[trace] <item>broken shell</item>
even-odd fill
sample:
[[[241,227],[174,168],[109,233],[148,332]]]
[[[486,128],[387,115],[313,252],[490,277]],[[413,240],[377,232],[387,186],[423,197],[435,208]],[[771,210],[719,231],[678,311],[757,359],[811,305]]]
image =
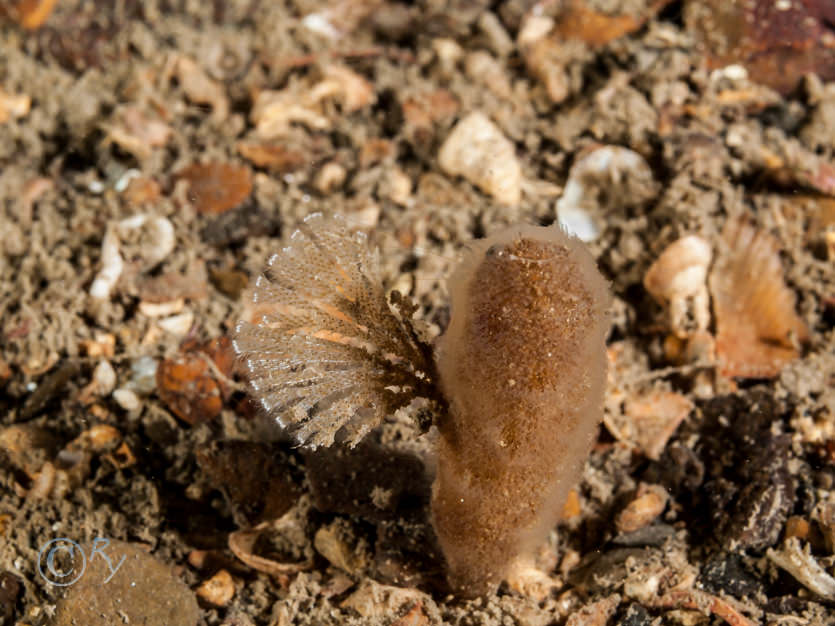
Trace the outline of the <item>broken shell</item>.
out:
[[[641,155],[626,148],[608,145],[595,148],[577,159],[572,166],[562,195],[556,204],[556,212],[561,225],[570,233],[585,241],[591,241],[597,238],[603,229],[602,218],[598,213],[607,207],[600,207],[600,189],[606,188],[606,197],[616,199],[627,197],[634,202],[640,202],[652,195],[656,186],[651,169]]]
[[[181,313],[185,305],[185,298],[177,298],[177,299],[159,303],[143,301],[139,303],[138,309],[141,314],[150,317],[161,317]]]
[[[667,503],[668,495],[665,489],[658,485],[641,484],[634,499],[619,513],[616,519],[616,526],[619,532],[624,533],[634,532],[650,524],[656,517],[662,513]]]
[[[521,198],[522,171],[513,144],[486,115],[480,112],[474,112],[458,122],[443,144],[438,155],[439,165],[444,172],[450,175],[460,175],[492,196],[498,201],[505,204],[517,205]]]
[[[56,469],[52,463],[46,462],[34,476],[32,485],[28,493],[28,496],[35,499],[42,499],[48,497],[55,483],[56,477]]]
[[[204,104],[212,106],[212,117],[217,121],[224,121],[229,116],[229,102],[222,84],[211,79],[201,67],[193,60],[184,56],[179,56],[174,63],[174,72],[187,98],[197,104]]]
[[[177,336],[185,336],[190,330],[193,324],[194,319],[194,315],[190,310],[185,312],[161,319],[156,324],[163,330]]]
[[[688,235],[669,245],[649,268],[644,278],[644,286],[659,303],[669,306],[670,323],[673,331],[679,338],[685,339],[695,330],[705,330],[710,323],[709,298],[706,284],[707,274],[712,256],[710,245],[698,235]],[[692,318],[696,328],[689,328],[688,318]]]
[[[758,230],[743,218],[731,218],[725,225],[721,239],[723,247],[710,274],[709,282],[716,318],[716,353],[722,375],[730,377],[765,378],[776,376],[784,365],[799,355],[799,344],[808,341],[809,334],[805,323],[795,312],[795,294],[785,284],[776,239],[767,233]]]
[[[90,294],[95,299],[103,300],[109,297],[124,268],[124,263],[120,251],[121,238],[125,237],[132,231],[145,228],[147,231],[142,248],[139,264],[142,269],[149,269],[163,261],[173,251],[176,241],[173,225],[166,217],[139,214],[111,224],[105,233],[102,244],[102,267],[91,285]]]
[[[787,539],[780,551],[769,549],[766,554],[769,560],[781,568],[787,571],[803,585],[818,595],[829,600],[835,600],[835,580],[818,562],[810,552],[808,543],[805,549],[801,548],[801,541],[795,537]]]
[[[355,531],[346,521],[338,519],[326,526],[321,527],[314,536],[314,546],[317,552],[323,556],[333,565],[349,574],[356,575],[368,565],[370,559],[365,541],[361,539],[357,540]]]
[[[323,193],[330,193],[342,186],[345,181],[347,174],[346,170],[341,164],[334,162],[327,162],[318,173],[314,182],[316,189]]]
[[[236,531],[229,535],[228,546],[237,558],[253,569],[278,577],[310,569],[314,562],[314,550],[304,529],[304,521],[310,506],[310,498],[302,495],[291,509],[278,519],[266,521],[250,529]],[[302,556],[299,561],[281,562],[261,556],[255,552],[260,536],[279,535],[284,543],[293,546],[293,552]]]

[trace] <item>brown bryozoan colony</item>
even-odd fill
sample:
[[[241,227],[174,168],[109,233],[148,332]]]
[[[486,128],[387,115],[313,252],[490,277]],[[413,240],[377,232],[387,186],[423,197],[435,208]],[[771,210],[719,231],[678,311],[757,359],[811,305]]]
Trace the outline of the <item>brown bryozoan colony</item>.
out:
[[[354,444],[389,413],[420,395],[437,401],[439,430],[438,469],[432,496],[432,521],[446,560],[450,585],[465,596],[493,592],[516,557],[529,553],[556,523],[569,488],[577,481],[601,417],[606,366],[605,339],[609,298],[607,286],[583,244],[557,228],[515,227],[475,243],[450,282],[453,318],[437,346],[437,370],[429,349],[416,337],[409,319],[413,310],[398,296],[393,310],[385,300],[375,253],[370,253],[362,236],[350,234],[341,219],[326,220],[317,214],[309,217],[281,253],[273,256],[253,291],[247,319],[238,325],[235,348],[245,363],[255,397],[280,424],[293,430],[301,444],[330,445],[336,439]]]

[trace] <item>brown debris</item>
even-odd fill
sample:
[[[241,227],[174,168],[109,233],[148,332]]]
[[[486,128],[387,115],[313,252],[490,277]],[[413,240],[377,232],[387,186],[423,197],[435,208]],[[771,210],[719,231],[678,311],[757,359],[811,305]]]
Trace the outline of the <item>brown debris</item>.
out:
[[[280,142],[258,141],[242,141],[237,144],[237,149],[240,155],[257,167],[261,167],[280,174],[292,172],[303,168],[307,163],[309,159],[302,151],[288,148]]]
[[[201,347],[192,343],[184,345],[179,356],[161,361],[156,373],[157,389],[160,398],[177,417],[192,425],[213,419],[220,414],[228,389],[224,381],[216,379],[218,373],[228,379],[231,373],[233,359],[228,338],[219,338]]]
[[[137,206],[157,201],[161,195],[161,190],[160,186],[154,179],[142,176],[139,176],[131,179],[123,194],[126,202],[131,205]]]
[[[664,391],[653,391],[646,394],[629,398],[625,403],[624,414],[620,416],[607,416],[605,420],[607,427],[617,439],[629,442],[649,458],[655,460],[659,459],[669,439],[693,408],[693,403],[686,397],[676,392]]]
[[[211,484],[221,490],[229,500],[238,523],[244,526],[281,517],[293,506],[300,493],[291,473],[288,459],[281,453],[262,443],[239,441],[227,441],[197,450],[196,455],[199,466],[207,475]]]
[[[31,105],[31,98],[25,94],[9,94],[0,89],[0,124],[6,123],[10,120],[24,117],[29,113]]]
[[[0,623],[10,622],[15,611],[15,607],[17,600],[24,588],[21,580],[10,572],[0,572]]]
[[[685,23],[704,48],[709,68],[714,69],[737,63],[745,66],[752,80],[763,83],[784,94],[791,92],[805,73],[816,73],[825,81],[835,79],[835,32],[832,27],[833,11],[830,0],[749,0],[742,2],[724,2],[720,0],[688,0],[685,6]]]
[[[752,226],[745,218],[730,218],[726,224],[722,234],[723,249],[719,253],[709,278],[717,328],[716,351],[721,374],[728,377],[767,378],[776,376],[785,364],[799,356],[799,345],[809,340],[808,328],[795,311],[795,295],[785,284],[776,238]]]
[[[225,120],[229,114],[229,102],[222,84],[211,79],[201,67],[193,60],[184,56],[179,56],[173,60],[173,73],[177,78],[188,99],[197,104],[211,105],[213,109],[212,117],[219,122]]]
[[[39,28],[45,22],[52,12],[58,0],[18,0],[9,7],[5,6],[0,7],[0,15],[5,15],[16,21],[24,28],[28,30],[34,30]]]
[[[731,626],[755,626],[755,623],[744,616],[726,600],[696,589],[687,589],[683,590],[673,590],[651,602],[652,606],[659,608],[684,608],[697,610],[707,615],[713,615],[722,619]]]
[[[189,184],[189,191],[188,196],[198,212],[204,214],[219,214],[237,207],[247,199],[251,192],[253,184],[252,172],[247,167],[230,163],[212,162],[206,164],[194,163],[181,170],[176,174],[177,178],[186,180]]]
[[[241,294],[247,287],[249,280],[248,276],[243,272],[233,269],[209,267],[209,277],[214,287],[219,291],[231,299],[236,300],[240,298]]]
[[[349,608],[353,610],[365,619],[388,617],[402,609],[405,604],[412,606],[416,604],[424,605],[432,601],[427,595],[415,589],[407,589],[379,584],[370,579],[365,579],[357,590],[341,603],[341,608]]]
[[[602,46],[614,40],[637,30],[672,0],[647,0],[642,10],[633,14],[625,13],[603,12],[591,7],[592,3],[582,0],[571,0],[566,3],[560,3],[560,11],[555,19],[555,26],[552,35],[559,40],[578,39],[594,47]]]
[[[117,110],[112,123],[106,125],[107,135],[107,140],[115,143],[121,148],[141,161],[151,156],[153,148],[162,147],[167,143],[173,132],[170,126],[164,122],[152,117],[142,109],[136,106],[125,106]]]
[[[566,622],[566,626],[605,626],[615,612],[621,601],[621,595],[614,594],[583,607],[569,616]]]
[[[394,622],[393,622],[391,626],[429,626],[429,619],[423,610],[422,602],[416,602],[408,612]]]

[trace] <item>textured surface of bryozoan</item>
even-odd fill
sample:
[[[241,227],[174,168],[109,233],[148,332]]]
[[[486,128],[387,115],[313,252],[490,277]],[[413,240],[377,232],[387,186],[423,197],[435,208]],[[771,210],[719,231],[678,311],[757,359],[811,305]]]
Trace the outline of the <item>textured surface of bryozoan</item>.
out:
[[[731,377],[764,378],[776,376],[785,364],[799,357],[799,345],[808,341],[809,331],[804,321],[795,313],[796,295],[786,284],[779,254],[779,243],[773,236],[755,227],[745,218],[735,217],[727,221],[722,233],[722,247],[710,275],[710,286],[716,318],[716,350],[722,374]]]
[[[234,346],[243,363],[254,396],[269,415],[294,434],[298,442],[312,447],[332,445],[337,435],[352,446],[395,409],[408,404],[426,386],[430,360],[408,324],[393,313],[386,300],[376,251],[370,252],[364,232],[351,233],[340,217],[326,219],[319,213],[310,215],[291,236],[287,246],[270,258],[263,275],[259,276],[251,293],[246,318],[237,325]]]
[[[441,384],[450,405],[450,415],[441,423],[438,471],[433,490],[432,512],[434,526],[449,568],[448,576],[453,589],[465,595],[483,595],[496,589],[515,557],[531,552],[556,523],[569,489],[578,479],[602,413],[606,365],[605,336],[608,330],[609,289],[586,246],[560,229],[524,226],[509,229],[476,243],[451,280],[452,310],[451,322],[438,347],[438,366]]]

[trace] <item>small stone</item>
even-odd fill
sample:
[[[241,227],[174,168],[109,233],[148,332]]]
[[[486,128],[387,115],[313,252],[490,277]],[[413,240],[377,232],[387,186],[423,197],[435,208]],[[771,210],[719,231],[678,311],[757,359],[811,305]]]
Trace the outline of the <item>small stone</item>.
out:
[[[241,205],[251,193],[253,182],[252,173],[247,167],[231,163],[212,162],[207,164],[195,163],[177,172],[177,178],[188,181],[189,187],[188,197],[200,214],[219,214]]]
[[[342,186],[345,181],[347,174],[346,170],[341,164],[334,162],[328,162],[322,168],[316,176],[314,183],[315,188],[325,194],[333,192]]]
[[[668,499],[668,494],[661,486],[641,484],[634,499],[617,515],[616,524],[618,531],[622,533],[630,533],[649,525],[664,509]]]
[[[171,568],[147,553],[143,546],[119,541],[98,539],[92,544],[82,544],[81,549],[86,556],[86,564],[81,561],[76,549],[74,564],[63,567],[60,571],[83,571],[78,580],[66,589],[65,596],[58,602],[54,626],[109,626],[126,623],[134,624],[194,626],[201,616],[194,594],[183,582],[172,573]]]
[[[222,569],[213,576],[201,584],[196,591],[196,595],[201,599],[208,603],[219,607],[226,606],[231,600],[235,593],[235,587],[233,578],[227,570]]]

